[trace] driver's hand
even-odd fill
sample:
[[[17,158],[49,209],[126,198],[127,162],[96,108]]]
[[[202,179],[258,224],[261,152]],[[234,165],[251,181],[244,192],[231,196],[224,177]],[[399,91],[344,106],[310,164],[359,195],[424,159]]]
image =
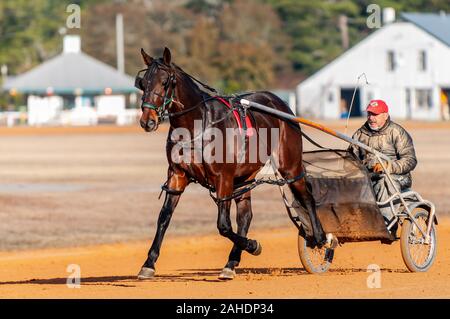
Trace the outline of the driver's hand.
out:
[[[374,173],[380,174],[384,172],[385,173],[386,173],[383,168],[383,167],[380,163],[376,163],[372,169]],[[388,162],[384,162],[385,166],[387,171],[390,172],[390,163]]]
[[[381,164],[380,163],[376,163],[374,167],[373,168],[373,172],[379,174],[381,174],[383,172],[383,168]]]

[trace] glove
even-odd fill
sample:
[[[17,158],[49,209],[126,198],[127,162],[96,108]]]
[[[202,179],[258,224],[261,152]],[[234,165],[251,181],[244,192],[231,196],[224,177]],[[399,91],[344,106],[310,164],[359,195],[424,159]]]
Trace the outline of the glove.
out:
[[[378,163],[378,161],[375,157],[370,154],[368,154],[362,162],[364,166],[366,166],[368,170],[373,170],[374,166]]]
[[[381,164],[380,163],[376,163],[373,168],[373,172],[379,174],[383,173],[384,171],[384,170]],[[386,162],[384,163],[386,168],[387,172],[384,173],[388,173],[390,170],[390,166],[389,162]]]
[[[383,168],[381,164],[380,163],[376,163],[374,167],[373,168],[373,172],[379,174],[381,174],[383,172]]]

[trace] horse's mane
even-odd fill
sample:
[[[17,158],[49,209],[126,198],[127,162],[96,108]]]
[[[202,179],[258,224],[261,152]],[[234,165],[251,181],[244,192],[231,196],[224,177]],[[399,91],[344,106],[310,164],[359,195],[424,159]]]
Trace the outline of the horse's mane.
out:
[[[182,75],[183,75],[190,85],[195,87],[199,89],[210,96],[217,95],[218,91],[214,88],[202,82],[196,78],[186,72],[180,67],[176,64],[175,63],[171,63],[175,70]]]

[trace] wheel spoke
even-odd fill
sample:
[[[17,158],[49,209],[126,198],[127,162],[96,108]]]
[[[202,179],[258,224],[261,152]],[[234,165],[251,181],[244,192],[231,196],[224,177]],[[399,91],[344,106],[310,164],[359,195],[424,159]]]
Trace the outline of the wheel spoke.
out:
[[[308,252],[310,256],[311,262],[316,268],[317,265],[317,268],[321,268],[323,263],[326,262],[325,259],[325,250],[323,249],[319,249],[316,247],[314,248],[308,248]]]
[[[311,273],[323,273],[327,271],[330,265],[331,260],[327,259],[329,258],[327,251],[327,249],[323,247],[319,248],[317,246],[311,247],[306,239],[302,239],[298,242],[301,243],[301,249],[299,250],[301,259],[304,266],[307,271]]]
[[[414,224],[411,225],[411,230],[409,234],[409,239],[408,239],[410,254],[413,261],[419,268],[426,266],[429,260],[432,255],[434,242],[433,241],[433,236],[429,244],[425,244],[425,239],[421,233],[420,229],[426,229],[427,225],[426,220],[424,216],[418,216],[416,220],[418,227]]]

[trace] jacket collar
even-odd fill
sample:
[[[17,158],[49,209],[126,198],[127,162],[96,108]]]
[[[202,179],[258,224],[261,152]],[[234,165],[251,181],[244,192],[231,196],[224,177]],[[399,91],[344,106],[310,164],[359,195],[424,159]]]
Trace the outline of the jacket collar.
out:
[[[384,134],[386,130],[390,125],[391,124],[390,115],[382,128],[380,130],[376,131],[372,130],[369,125],[367,121],[365,123],[362,128],[362,131],[367,134],[370,135],[380,135]]]

